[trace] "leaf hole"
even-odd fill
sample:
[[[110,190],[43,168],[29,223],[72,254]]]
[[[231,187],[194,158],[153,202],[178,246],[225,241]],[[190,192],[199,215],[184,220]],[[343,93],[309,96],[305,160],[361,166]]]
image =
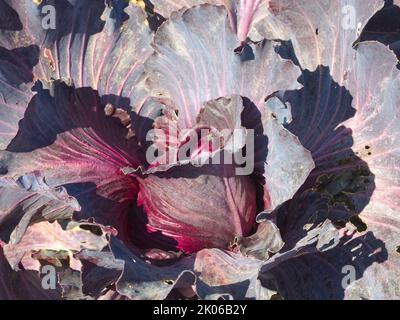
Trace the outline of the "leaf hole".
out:
[[[255,54],[254,56],[253,48],[248,44],[244,44],[234,49],[235,54],[237,54],[240,58],[242,62],[250,61],[255,59]]]
[[[80,229],[89,231],[95,235],[100,236],[104,235],[102,230],[99,226],[87,224],[83,224],[79,226],[80,228]]]
[[[357,215],[355,216],[353,216],[350,220],[351,223],[356,227],[358,232],[362,232],[366,231],[368,227],[366,223]]]
[[[168,285],[172,285],[176,282],[173,280],[165,280],[164,283]]]

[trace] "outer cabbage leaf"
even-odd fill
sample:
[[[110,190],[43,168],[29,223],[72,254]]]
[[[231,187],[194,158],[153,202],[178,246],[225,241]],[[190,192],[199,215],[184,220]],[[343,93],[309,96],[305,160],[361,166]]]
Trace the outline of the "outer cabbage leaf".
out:
[[[72,268],[80,270],[80,266],[78,262],[73,260],[73,253],[78,252],[84,249],[101,251],[108,243],[107,235],[111,232],[105,228],[103,230],[99,227],[93,224],[82,222],[81,223],[71,222],[64,231],[58,222],[50,223],[46,222],[42,222],[30,226],[19,243],[10,242],[3,247],[4,254],[10,264],[14,270],[19,271],[18,265],[21,263],[25,270],[39,270],[40,265],[37,259],[32,259],[32,254],[40,250],[57,251],[61,251],[68,255],[71,259],[70,264]],[[93,230],[100,231],[96,234],[90,231],[91,226]]]
[[[246,109],[241,117],[246,124],[246,127],[251,127],[255,128],[255,159],[256,173],[262,174],[264,187],[264,211],[271,212],[284,202],[292,198],[314,168],[314,164],[310,152],[304,148],[297,138],[283,127],[275,113],[268,107],[271,103],[268,99],[264,107],[259,111],[256,107]],[[281,109],[285,109],[283,103],[280,103]],[[267,143],[267,151],[265,148]],[[260,127],[261,123],[262,129]]]
[[[397,115],[397,93],[393,86],[398,86],[398,71],[395,66],[397,61],[389,51],[374,43],[359,44],[357,53],[350,50],[350,44],[359,36],[338,27],[335,32],[337,38],[348,42],[347,46],[324,44],[325,35],[333,32],[335,24],[316,25],[316,11],[324,8],[323,3],[312,10],[304,11],[310,22],[309,41],[304,41],[304,29],[297,27],[298,37],[291,38],[297,58],[286,44],[281,49],[281,53],[298,60],[302,67],[314,70],[317,65],[308,63],[310,44],[315,42],[315,50],[319,50],[321,59],[318,63],[328,65],[330,69],[319,66],[315,72],[304,71],[301,81],[304,85],[304,89],[284,94],[284,102],[290,102],[294,120],[287,128],[297,135],[304,146],[312,152],[316,167],[303,188],[289,205],[278,211],[278,225],[286,245],[275,260],[286,260],[278,266],[271,262],[263,271],[264,285],[278,289],[285,298],[365,298],[370,299],[394,298],[399,295],[398,286],[391,280],[398,277],[398,256],[396,252],[398,245],[393,233],[398,223],[398,208],[394,201],[397,182],[395,176],[398,156],[395,141],[398,129],[395,124]],[[342,226],[348,222],[342,236],[341,244],[331,251],[326,253],[297,251],[295,242],[306,232],[300,218],[308,220],[306,229],[327,218]],[[299,26],[304,22],[297,13],[302,7],[296,3],[284,5],[280,2],[271,8],[272,14],[292,22],[288,25]],[[349,286],[341,284],[345,274],[341,273],[349,266],[356,268],[355,281]],[[355,11],[367,18],[378,8],[371,3]],[[305,216],[299,205],[304,202],[310,204]],[[323,195],[317,197],[307,188],[312,188]],[[359,33],[367,20],[360,18]],[[286,259],[285,255],[293,255],[294,259]],[[349,91],[339,85],[345,84]],[[382,156],[374,157],[375,152]],[[271,30],[280,30],[274,26]]]
[[[400,227],[400,204],[397,200],[399,193],[399,141],[400,127],[398,122],[400,97],[398,89],[400,82],[400,71],[396,68],[397,60],[391,51],[379,44],[374,42],[360,44],[358,50],[359,56],[353,73],[350,77],[353,81],[349,85],[350,91],[353,95],[357,112],[355,117],[346,122],[346,126],[350,127],[353,131],[354,144],[353,149],[360,158],[367,163],[370,170],[374,173],[376,186],[369,203],[363,211],[361,215],[369,230],[373,232],[376,237],[384,242],[385,249],[388,253],[388,259],[380,265],[374,265],[371,269],[367,269],[363,278],[349,290],[348,296],[352,297],[363,294],[370,299],[395,298],[400,296],[400,290],[394,279],[398,278],[400,273],[399,263],[400,259],[398,252],[399,243],[396,230]],[[368,287],[369,281],[379,282],[379,286],[373,292]],[[358,290],[358,285],[368,292]],[[370,61],[376,61],[372,66]]]
[[[358,38],[369,19],[378,9],[382,8],[384,1],[380,0],[372,0],[367,2],[362,0],[350,0],[331,1],[319,0],[315,1],[301,0],[270,0],[268,6],[263,6],[262,11],[257,17],[251,37],[258,38],[257,33],[268,39],[290,40],[293,45],[297,58],[302,68],[314,71],[320,64],[329,67],[333,79],[340,84],[342,84],[351,68],[353,55],[352,45]]]
[[[258,106],[262,106],[266,97],[278,90],[298,88],[297,79],[299,75],[299,71],[292,62],[279,58],[274,49],[274,42],[264,41],[256,45],[247,45],[239,55],[233,51],[241,45],[230,26],[227,12],[224,7],[218,7],[207,5],[202,5],[174,15],[158,29],[153,44],[155,52],[146,62],[145,67],[148,78],[150,94],[156,97],[170,98],[179,109],[179,121],[182,126],[189,128],[194,125],[196,117],[205,102],[224,96],[239,95],[249,98]]]
[[[228,10],[230,22],[233,30],[237,33],[238,39],[243,43],[246,39],[252,26],[253,20],[258,14],[258,12],[264,10],[259,8],[266,6],[267,1],[259,0],[179,0],[175,1],[167,0],[158,0],[154,2],[154,10],[165,18],[169,18],[173,12],[193,7],[197,5],[204,4],[225,5]]]
[[[398,91],[399,71],[396,67],[397,60],[391,51],[376,42],[359,43],[352,71],[348,76],[348,91],[334,83],[321,67],[317,73],[305,72],[303,79],[305,87],[299,91],[286,94],[286,99],[291,103],[294,121],[287,127],[299,136],[300,141],[312,151],[316,168],[301,190],[290,203],[281,208],[277,215],[279,228],[286,245],[276,257],[262,269],[264,284],[279,291],[284,298],[357,299],[393,299],[399,296],[398,285],[393,279],[398,278],[399,270],[398,240],[395,234],[399,223],[399,212],[397,200],[397,165],[398,159],[397,144]],[[333,250],[322,253],[313,249],[298,250],[296,243],[308,230],[328,219],[342,228],[340,243]],[[322,91],[317,104],[307,104],[318,84]],[[343,281],[350,267],[355,269],[354,280],[351,284]],[[314,123],[317,118],[322,125]]]
[[[218,299],[222,298],[229,299],[269,299],[275,292],[263,288],[258,278],[258,271],[262,264],[260,260],[247,258],[240,254],[234,253],[224,252],[218,249],[206,249],[197,253],[195,264],[195,271],[198,276],[196,284],[196,291],[199,297],[206,299]]]
[[[152,52],[150,45],[152,35],[146,23],[146,16],[140,7],[113,1],[106,8],[102,0],[86,1],[41,1],[40,5],[30,0],[17,1],[11,0],[3,0],[0,4],[1,11],[10,12],[14,18],[3,17],[0,23],[5,25],[0,31],[0,46],[4,47],[0,56],[3,62],[0,72],[2,81],[7,84],[0,91],[0,111],[4,116],[0,129],[3,133],[0,147],[4,148],[17,132],[18,121],[22,119],[32,95],[30,91],[34,77],[41,80],[45,87],[51,87],[52,79],[60,79],[71,82],[77,87],[91,87],[99,92],[102,103],[126,110],[135,109],[141,105],[146,96],[141,77],[143,70],[143,62]],[[42,10],[47,4],[55,7],[56,25],[55,30],[43,28],[42,23],[46,18]],[[65,18],[72,22],[65,24]]]
[[[125,224],[126,212],[137,192],[137,185],[134,179],[123,174],[120,169],[127,166],[134,166],[139,164],[138,147],[134,140],[126,140],[128,129],[123,126],[119,119],[110,118],[106,116],[98,94],[90,88],[75,89],[63,83],[55,83],[52,92],[39,88],[37,94],[30,104],[24,119],[20,124],[19,132],[6,151],[0,154],[2,167],[7,177],[17,177],[36,170],[41,171],[50,187],[64,186],[70,194],[77,199],[82,209],[74,218],[83,219],[95,217],[97,221],[105,225],[117,223]]]
[[[64,188],[50,188],[39,173],[34,173],[25,175],[20,177],[17,181],[7,178],[0,178],[0,206],[1,210],[0,221],[2,225],[2,238],[9,236],[10,243],[15,244],[19,243],[29,225],[38,221],[51,221],[67,219],[71,218],[74,212],[81,209],[76,199],[69,196]],[[3,240],[9,240],[4,238]]]

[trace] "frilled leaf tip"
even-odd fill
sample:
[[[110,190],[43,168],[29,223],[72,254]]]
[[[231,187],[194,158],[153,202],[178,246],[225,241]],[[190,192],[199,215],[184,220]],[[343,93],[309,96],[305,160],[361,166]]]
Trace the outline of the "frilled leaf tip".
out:
[[[397,231],[400,227],[398,195],[399,73],[396,56],[384,45],[374,42],[361,42],[360,33],[369,20],[383,5],[383,1],[308,1],[211,0],[195,1],[142,1],[98,0],[63,1],[0,0],[0,299],[309,299],[399,298],[399,243]],[[43,288],[43,270],[54,270],[55,279]],[[43,6],[52,6],[56,16],[43,16]],[[347,282],[343,280],[344,271],[355,276]],[[43,28],[43,19],[49,19],[50,28]],[[356,16],[344,20],[343,11]]]

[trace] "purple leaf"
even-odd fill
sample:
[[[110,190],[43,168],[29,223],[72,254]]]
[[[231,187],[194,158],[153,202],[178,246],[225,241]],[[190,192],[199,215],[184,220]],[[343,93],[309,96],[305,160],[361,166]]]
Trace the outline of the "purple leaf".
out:
[[[268,154],[264,168],[264,175],[269,196],[271,202],[270,207],[266,207],[265,210],[273,210],[288,199],[292,198],[295,193],[305,181],[307,177],[314,168],[314,164],[310,152],[303,147],[298,139],[288,131],[281,126],[269,110],[262,111],[262,120],[264,128],[264,135],[268,137]]]
[[[197,253],[194,268],[198,279],[196,283],[196,291],[199,296],[204,299],[216,299],[220,298],[231,299],[269,299],[277,292],[262,287],[258,277],[258,272],[263,262],[256,259],[247,258],[241,255],[216,249],[206,249]]]
[[[76,89],[63,83],[55,83],[53,89],[53,96],[46,90],[41,89],[29,106],[26,117],[20,124],[19,133],[9,146],[8,151],[0,154],[1,164],[8,176],[19,176],[34,170],[40,170],[48,183],[52,187],[63,186],[78,200],[83,210],[76,216],[85,219],[96,216],[97,221],[106,225],[118,223],[122,223],[126,216],[126,211],[137,193],[137,185],[134,179],[124,175],[120,169],[127,166],[139,166],[138,146],[134,139],[125,139],[128,131],[117,119],[107,118],[96,92],[88,88]]]
[[[25,44],[19,40],[23,38],[27,45],[35,45],[40,49],[39,61],[35,69],[35,75],[47,86],[51,79],[70,80],[77,87],[91,87],[98,91],[104,103],[112,103],[115,107],[127,109],[139,107],[145,98],[145,91],[141,82],[141,76],[143,72],[143,62],[152,52],[150,45],[152,35],[146,24],[146,14],[138,7],[127,4],[123,6],[118,5],[106,7],[103,0],[89,0],[69,2],[65,0],[57,1],[46,0],[37,6],[34,1],[26,0],[21,1],[7,0],[10,6],[16,10],[24,24],[23,30],[15,32],[7,32],[1,38],[6,48],[13,49]],[[42,26],[43,15],[41,11],[44,5],[50,5],[55,8],[56,18],[56,29],[45,30]],[[67,19],[71,23],[64,23]]]
[[[299,98],[289,95],[294,113],[293,120],[289,127],[298,132],[300,140],[312,150],[316,168],[302,189],[287,206],[283,207],[277,214],[279,228],[287,247],[281,250],[282,256],[266,265],[264,272],[268,279],[275,279],[280,287],[279,292],[288,299],[305,298],[348,299],[392,299],[400,295],[392,279],[398,278],[398,241],[396,234],[399,223],[397,185],[397,135],[399,131],[397,116],[399,71],[396,67],[397,59],[389,49],[377,43],[369,42],[358,44],[356,58],[353,62],[352,72],[348,74],[348,87],[353,97],[353,114],[339,113],[349,107],[346,91],[342,89],[331,92],[329,99],[312,108],[324,107],[317,119],[330,118],[328,125],[339,129],[343,122],[342,129],[328,130],[328,126],[321,134],[320,127],[310,124],[309,129],[304,125],[308,120],[304,117],[307,113],[294,111],[299,107],[298,100],[306,103],[311,90],[313,77],[306,75],[305,80],[305,87]],[[333,250],[321,253],[305,248],[298,250],[298,239],[303,238],[306,233],[327,218],[337,225],[343,228],[340,242]],[[349,267],[355,269],[355,280],[348,286],[343,287],[342,282],[345,275],[342,271]],[[321,84],[321,88],[328,88],[332,85],[328,76]],[[331,113],[324,113],[323,109],[333,111],[338,115],[333,118]],[[310,192],[306,187],[312,187],[317,193]],[[345,122],[346,117],[356,115]],[[317,140],[312,136],[318,133]],[[297,118],[300,113],[304,118]],[[314,292],[309,290],[315,286]],[[270,267],[271,275],[267,271]]]
[[[260,183],[264,185],[264,211],[271,212],[280,205],[291,198],[305,181],[308,176],[313,169],[314,165],[310,152],[303,147],[297,137],[292,134],[282,126],[274,112],[269,109],[270,102],[268,100],[263,107],[258,109],[251,102],[246,101],[244,111],[242,115],[242,120],[246,128],[253,128],[255,131],[255,151],[254,155],[255,171],[258,175],[260,179]],[[282,108],[286,107],[280,102]]]
[[[179,0],[175,1],[165,0],[156,0],[154,10],[166,18],[170,18],[171,14],[176,11],[180,11],[202,4],[225,5],[228,11],[231,27],[237,34],[238,39],[243,43],[246,39],[249,33],[253,23],[253,21],[258,14],[258,12],[263,10],[259,8],[267,5],[262,0],[188,0]]]
[[[298,88],[297,79],[301,72],[292,63],[279,57],[274,50],[275,42],[265,41],[256,45],[249,45],[249,50],[253,52],[254,57],[249,60],[233,51],[241,45],[230,26],[227,12],[224,7],[216,7],[208,5],[203,5],[188,10],[183,13],[177,13],[161,26],[157,32],[153,44],[155,52],[146,62],[146,70],[151,95],[171,99],[179,109],[181,125],[187,127],[194,125],[196,117],[205,102],[224,96],[239,95],[246,97],[253,101],[258,107],[262,106],[266,97],[278,90]]]
[[[72,258],[73,253],[84,249],[101,251],[108,243],[108,236],[107,232],[99,227],[100,234],[95,234],[87,229],[92,225],[84,222],[80,223],[70,223],[64,231],[58,222],[50,223],[46,222],[42,222],[30,226],[22,238],[18,243],[11,242],[3,247],[4,254],[13,269],[18,270],[18,266],[21,261],[25,270],[38,270],[38,263],[31,258],[31,254],[36,251],[45,250],[60,251],[64,251]],[[72,267],[79,270],[80,268],[74,260]]]
[[[367,163],[370,170],[374,173],[376,186],[369,203],[363,211],[361,217],[368,227],[367,231],[372,231],[376,237],[384,242],[388,255],[388,261],[380,265],[374,265],[371,270],[367,270],[364,278],[356,284],[366,289],[366,283],[373,277],[382,280],[375,297],[373,292],[364,293],[371,298],[392,298],[400,296],[400,292],[392,280],[399,276],[400,269],[396,267],[400,258],[396,251],[399,246],[396,229],[400,227],[399,201],[397,201],[399,193],[399,172],[398,168],[399,150],[399,142],[400,126],[398,120],[400,115],[398,106],[400,102],[398,87],[400,83],[400,72],[396,67],[397,59],[389,49],[377,43],[361,43],[357,49],[358,55],[353,72],[349,78],[355,82],[349,83],[350,92],[353,93],[357,115],[346,123],[353,131],[354,145],[353,149],[359,157]],[[381,272],[386,273],[385,277]],[[376,62],[371,64],[371,60]]]
[[[249,36],[258,38],[257,33],[268,39],[291,40],[296,56],[302,68],[314,71],[320,64],[329,67],[333,79],[341,85],[349,71],[354,53],[351,45],[357,40],[370,17],[383,6],[384,0],[372,0],[367,3],[363,0],[339,1],[331,1],[319,0],[315,1],[301,0],[270,0],[268,6],[263,6],[262,11],[258,17],[258,22],[254,23],[254,32]]]
[[[0,205],[1,209],[0,222],[3,226],[4,230],[6,230],[5,226],[14,228],[10,236],[10,243],[15,244],[19,243],[29,225],[38,221],[51,221],[71,218],[73,213],[81,209],[76,199],[69,196],[64,188],[51,188],[45,183],[44,179],[38,172],[25,175],[20,177],[17,181],[7,178],[0,178]]]

